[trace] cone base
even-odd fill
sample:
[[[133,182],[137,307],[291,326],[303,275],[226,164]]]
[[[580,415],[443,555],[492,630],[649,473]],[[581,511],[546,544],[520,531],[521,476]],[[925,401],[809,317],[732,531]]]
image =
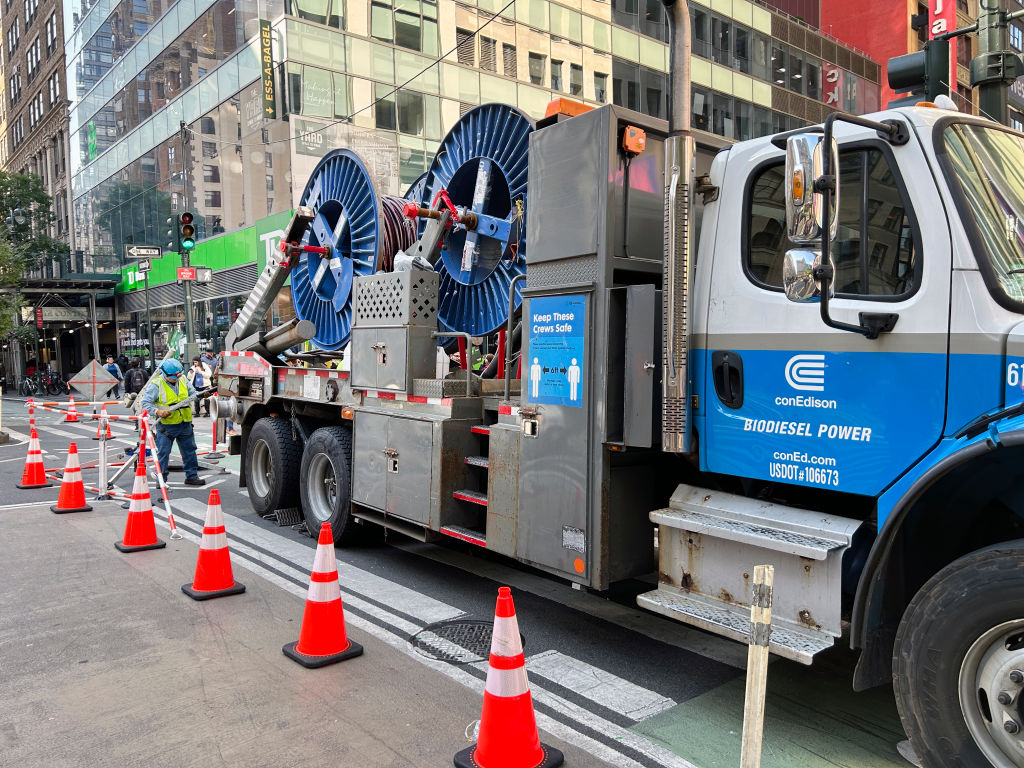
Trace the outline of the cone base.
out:
[[[231,586],[223,589],[206,591],[195,589],[192,584],[186,584],[181,587],[182,591],[194,600],[201,601],[215,598],[243,593],[246,589],[245,585],[235,581]]]
[[[362,655],[364,647],[350,639],[348,648],[341,652],[324,656],[312,656],[300,653],[296,649],[298,641],[283,646],[282,651],[288,657],[303,666],[311,669],[318,668],[339,662]]]
[[[54,487],[54,483],[45,483],[43,484],[32,484],[28,485],[18,484],[17,483],[16,488],[21,489],[38,489],[43,488]]]
[[[515,768],[554,768],[563,764],[564,760],[563,754],[558,750],[542,743],[541,748],[544,754],[542,761],[534,766],[518,766]],[[476,761],[475,756],[477,746],[475,744],[457,753],[452,760],[457,768],[491,768],[482,765]]]
[[[52,512],[58,514],[93,511],[93,507],[86,505],[80,507],[63,509],[58,507],[58,503],[50,506]]]
[[[130,546],[124,545],[122,541],[115,542],[114,546],[123,553],[129,553],[162,548],[166,547],[166,542],[158,540],[156,542],[151,544]]]

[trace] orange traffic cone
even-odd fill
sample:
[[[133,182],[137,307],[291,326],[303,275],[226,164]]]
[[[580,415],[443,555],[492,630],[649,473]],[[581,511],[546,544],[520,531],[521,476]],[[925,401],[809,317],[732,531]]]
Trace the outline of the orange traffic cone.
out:
[[[334,543],[330,525],[324,521],[321,528],[298,642],[285,645],[282,650],[285,655],[307,668],[318,668],[363,654],[362,645],[347,639],[339,583],[334,552]]]
[[[70,403],[64,423],[76,423],[79,421],[73,396],[69,398]]]
[[[92,507],[86,504],[84,483],[82,477],[76,444],[72,442],[69,447],[69,451],[62,479],[58,501],[55,505],[51,505],[51,510],[55,513],[64,513],[88,511],[92,511]]]
[[[40,444],[37,432],[33,426],[30,431],[29,447],[21,483],[16,486],[21,489],[32,489],[52,487],[52,483],[48,482],[44,469]]]
[[[499,587],[488,671],[477,743],[454,755],[454,764],[459,768],[553,768],[562,764],[564,759],[561,751],[540,743],[525,666],[525,661],[510,587]]]
[[[115,547],[121,552],[126,553],[166,547],[166,543],[157,538],[151,500],[145,468],[145,448],[141,445],[137,461],[137,468],[132,493],[129,497],[130,505],[123,540],[115,543]]]
[[[109,419],[106,410],[105,405],[101,406],[100,418],[97,423],[97,433],[93,440],[100,440],[102,435],[104,421],[106,424],[106,439],[108,440],[112,439],[112,432],[111,432]]]
[[[218,489],[211,489],[203,532],[193,583],[180,587],[184,593],[196,600],[203,600],[245,592],[245,585],[234,581]]]

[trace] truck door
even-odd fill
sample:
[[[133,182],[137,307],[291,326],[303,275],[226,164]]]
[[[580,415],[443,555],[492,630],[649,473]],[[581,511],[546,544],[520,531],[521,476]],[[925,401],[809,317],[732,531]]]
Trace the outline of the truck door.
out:
[[[835,299],[830,306],[832,318],[857,325],[860,313],[890,313],[898,316],[893,331],[873,340],[823,324],[818,303],[791,303],[782,292],[783,257],[792,244],[786,238],[783,153],[770,145],[731,149],[720,204],[723,211],[741,211],[738,223],[719,213],[707,313],[707,332],[700,386],[701,463],[712,472],[876,496],[941,437],[944,424],[951,259],[949,234],[943,204],[914,137],[911,144],[894,148],[879,140],[840,142],[840,229],[832,254],[836,268]]]

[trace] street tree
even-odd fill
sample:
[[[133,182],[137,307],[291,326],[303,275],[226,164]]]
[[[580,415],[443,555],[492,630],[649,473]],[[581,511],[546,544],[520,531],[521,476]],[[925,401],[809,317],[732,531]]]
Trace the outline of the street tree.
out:
[[[46,191],[42,180],[37,174],[22,174],[0,171],[0,217],[5,220],[3,232],[16,258],[20,258],[22,271],[30,271],[51,260],[62,260],[68,255],[68,244],[51,236],[50,232],[56,218],[53,210],[51,197]]]

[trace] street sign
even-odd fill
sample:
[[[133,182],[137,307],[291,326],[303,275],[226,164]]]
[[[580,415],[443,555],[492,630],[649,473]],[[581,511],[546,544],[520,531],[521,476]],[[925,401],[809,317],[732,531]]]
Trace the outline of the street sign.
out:
[[[43,308],[37,307],[35,310],[35,319],[36,327],[40,329],[43,328],[44,320],[43,312]]]
[[[140,259],[136,266],[138,272],[143,273],[148,273],[152,268],[152,261],[148,258],[144,259]]]
[[[190,267],[179,267],[177,270],[177,279],[184,281],[192,281],[196,280],[196,268]]]
[[[139,259],[160,258],[162,255],[162,248],[158,246],[144,245],[137,245],[125,244],[125,257],[129,259]]]
[[[91,401],[99,400],[117,383],[117,379],[101,365],[95,358],[78,373],[70,379],[69,383],[72,387]]]

